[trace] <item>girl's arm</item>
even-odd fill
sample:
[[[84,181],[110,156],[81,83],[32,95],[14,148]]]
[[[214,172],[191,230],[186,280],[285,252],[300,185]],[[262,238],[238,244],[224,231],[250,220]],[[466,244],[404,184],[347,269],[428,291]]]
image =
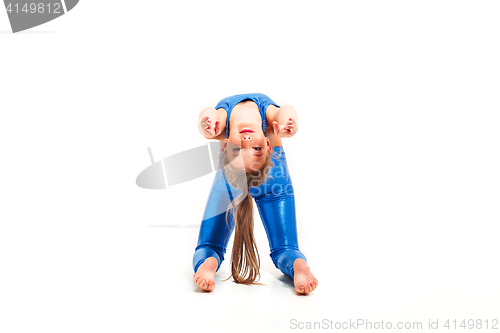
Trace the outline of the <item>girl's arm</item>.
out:
[[[198,125],[198,129],[201,135],[208,139],[215,139],[219,140],[224,139],[224,135],[225,125],[226,120],[221,113],[226,111],[223,109],[216,110],[216,109],[212,107],[208,107],[203,109],[199,116]]]
[[[281,138],[287,137],[287,138],[291,137],[296,133],[298,129],[297,118],[297,113],[292,107],[288,105],[284,105],[277,110],[274,115],[274,119],[273,124],[274,133]]]

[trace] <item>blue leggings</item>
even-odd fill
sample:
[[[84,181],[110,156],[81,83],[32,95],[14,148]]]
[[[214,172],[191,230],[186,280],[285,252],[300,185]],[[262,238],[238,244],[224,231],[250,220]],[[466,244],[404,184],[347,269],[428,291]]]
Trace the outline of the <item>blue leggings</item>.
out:
[[[293,278],[294,274],[293,265],[295,260],[299,258],[306,259],[303,253],[299,251],[298,244],[293,187],[288,171],[285,153],[282,147],[275,147],[272,157],[273,165],[269,172],[267,180],[257,187],[251,187],[249,193],[255,200],[266,231],[271,251],[270,255],[275,266],[285,274]],[[194,272],[208,257],[215,257],[218,262],[218,270],[224,258],[228,241],[234,229],[234,218],[230,211],[226,213],[230,204],[241,192],[227,183],[223,173],[220,168],[216,173],[206,206],[200,230],[198,242],[193,258]]]

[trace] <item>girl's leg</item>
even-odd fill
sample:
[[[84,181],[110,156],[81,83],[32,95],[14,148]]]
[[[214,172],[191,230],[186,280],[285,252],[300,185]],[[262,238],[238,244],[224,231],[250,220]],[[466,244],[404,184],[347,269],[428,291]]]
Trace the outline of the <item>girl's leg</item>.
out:
[[[293,187],[288,171],[285,154],[281,146],[273,155],[274,166],[270,171],[269,181],[257,188],[254,196],[268,237],[271,251],[271,257],[275,266],[285,274],[293,278],[297,293],[308,293],[317,287],[317,281],[309,270],[304,254],[299,250],[296,224],[295,205]]]
[[[231,203],[222,172],[218,169],[213,183],[206,206],[199,234],[198,243],[193,256],[193,262],[194,274],[193,279],[197,286],[206,291],[212,291],[215,287],[215,283],[214,279],[215,273],[220,267],[221,263],[224,259],[224,255],[226,251],[227,244],[234,227],[234,222],[232,214],[228,211],[226,222],[226,212],[230,203]]]
[[[219,169],[216,173],[206,206],[199,234],[198,243],[193,258],[193,268],[196,273],[199,268],[207,258],[214,257],[217,261],[217,271],[220,267],[222,261],[223,261],[229,239],[234,228],[234,222],[233,215],[228,210],[232,201],[232,193],[228,191],[222,170]],[[227,222],[226,219],[226,211],[227,213]]]
[[[281,270],[284,274],[294,278],[294,261],[300,258],[307,262],[305,255],[299,250],[296,226],[295,210],[295,206],[293,194],[275,193],[277,194],[269,193],[256,199],[257,206],[267,234],[271,251],[271,257],[276,267]]]

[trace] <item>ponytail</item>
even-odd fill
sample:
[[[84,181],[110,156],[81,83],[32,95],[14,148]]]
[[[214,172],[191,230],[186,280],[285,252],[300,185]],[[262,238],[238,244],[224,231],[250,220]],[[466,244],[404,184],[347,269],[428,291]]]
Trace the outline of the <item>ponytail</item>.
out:
[[[244,284],[254,284],[254,281],[258,280],[260,276],[260,258],[255,243],[254,235],[253,231],[254,227],[253,214],[253,206],[252,199],[249,193],[243,193],[239,196],[244,196],[243,200],[237,206],[235,218],[236,221],[234,239],[231,260],[231,274],[234,282]]]
[[[229,211],[231,211],[234,218],[235,229],[231,260],[231,275],[235,283],[248,284],[256,284],[260,276],[260,258],[256,247],[254,235],[253,206],[252,196],[249,193],[249,188],[260,185],[266,178],[272,163],[270,152],[268,154],[261,170],[236,170],[232,168],[225,155],[222,164],[225,176],[228,182],[234,187],[242,191],[242,194],[235,199],[231,204],[231,208],[226,213],[226,220],[229,216]]]

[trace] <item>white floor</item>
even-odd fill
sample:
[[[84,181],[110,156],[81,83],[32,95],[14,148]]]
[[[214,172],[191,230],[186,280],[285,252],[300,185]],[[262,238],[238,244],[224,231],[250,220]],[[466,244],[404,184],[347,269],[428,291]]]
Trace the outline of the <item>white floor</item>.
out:
[[[9,233],[11,239],[2,241],[1,309],[2,313],[1,332],[163,332],[177,330],[215,332],[284,332],[305,329],[316,322],[317,330],[364,319],[375,325],[391,323],[394,329],[399,322],[421,322],[425,332],[430,321],[439,320],[441,331],[446,320],[480,319],[492,321],[499,318],[500,301],[499,272],[495,262],[499,247],[496,243],[474,244],[474,248],[461,249],[452,242],[447,243],[432,236],[425,236],[417,231],[395,231],[389,236],[378,228],[355,226],[363,222],[352,220],[350,226],[324,216],[324,223],[336,224],[325,229],[300,227],[301,247],[308,257],[310,266],[321,284],[308,297],[295,294],[291,280],[281,275],[268,256],[269,249],[260,220],[256,221],[256,235],[262,262],[262,286],[242,286],[225,280],[229,275],[228,260],[224,262],[216,277],[216,290],[211,293],[200,292],[192,281],[191,257],[196,243],[198,228],[182,227],[164,223],[151,223],[146,218],[140,222],[133,214],[128,220],[121,214],[117,214],[124,218],[104,223],[105,219],[94,222],[66,225],[40,221],[36,224],[11,226]]]

